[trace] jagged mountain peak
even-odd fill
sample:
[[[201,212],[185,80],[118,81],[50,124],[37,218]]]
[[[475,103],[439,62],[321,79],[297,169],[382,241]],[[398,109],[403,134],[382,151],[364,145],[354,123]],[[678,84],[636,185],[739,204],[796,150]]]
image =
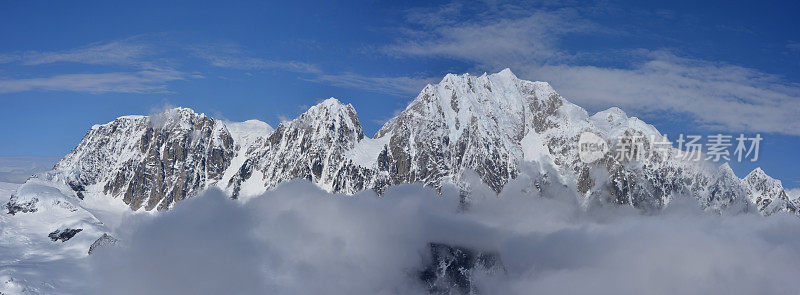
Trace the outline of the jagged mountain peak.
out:
[[[624,111],[617,107],[611,107],[611,108],[598,112],[591,116],[589,119],[593,126],[597,127],[601,133],[605,133],[610,137],[616,137],[624,135],[625,132],[634,131],[641,133],[640,135],[647,137],[653,136],[658,139],[660,139],[662,135],[654,126],[643,121],[636,117],[629,117]]]
[[[324,100],[320,102],[316,105],[311,107],[310,109],[312,110],[317,109],[322,109],[337,110],[341,111],[345,109],[353,109],[352,105],[343,103],[339,100],[337,98],[331,97],[329,98]]]
[[[307,130],[312,130],[316,138],[320,136],[325,136],[330,133],[335,133],[350,139],[360,140],[364,137],[363,130],[356,112],[351,104],[344,104],[335,98],[331,97],[315,105],[295,119],[287,122],[283,122],[278,126],[278,130],[301,128]]]
[[[746,176],[742,181],[750,188],[750,200],[758,206],[760,211],[766,214],[770,214],[781,211],[797,212],[799,208],[797,204],[790,199],[780,180],[775,179],[766,174],[764,170],[759,167],[757,167]]]
[[[225,188],[230,190],[232,197],[247,196],[266,190],[291,179],[306,179],[329,191],[345,191],[351,194],[363,189],[366,185],[363,180],[358,184],[350,184],[346,178],[348,173],[354,173],[355,169],[344,157],[344,153],[351,149],[364,138],[362,127],[354,108],[349,104],[345,105],[335,98],[329,98],[314,106],[294,120],[282,122],[262,144],[254,147],[247,152],[245,161],[233,164],[231,178],[226,181],[228,172],[222,180]]]
[[[770,179],[775,180],[766,174],[766,173],[761,167],[757,167],[751,171],[745,178],[746,179]]]
[[[94,130],[107,127],[116,126],[120,126],[132,124],[136,124],[136,122],[145,122],[151,127],[158,129],[172,128],[175,127],[189,128],[191,123],[196,120],[209,119],[204,113],[197,114],[193,109],[184,107],[176,107],[174,108],[169,108],[159,112],[148,115],[129,115],[121,116],[107,123],[93,125],[90,130]]]
[[[350,104],[345,104],[335,98],[331,97],[311,107],[305,114],[312,116],[316,116],[323,118],[338,120],[345,119],[351,122],[358,122],[358,117],[354,107]]]
[[[724,163],[719,166],[718,171],[719,171],[721,175],[730,176],[736,177],[738,179],[735,174],[733,170],[728,163]]]
[[[500,76],[515,79],[517,79],[517,76],[512,72],[510,68],[506,68],[502,70],[495,74],[493,75]]]
[[[526,118],[545,114],[552,115],[558,107],[566,103],[553,89],[548,83],[519,80],[508,68],[498,73],[480,76],[447,74],[440,83],[427,85],[399,116],[389,121],[374,135],[375,139],[384,136],[401,125],[411,121],[437,120],[449,130],[450,140],[456,140],[463,133],[463,129],[474,123],[485,132],[513,133],[512,137],[519,141],[529,127],[525,125]]]
[[[547,83],[533,82],[518,79],[508,70],[499,73],[477,76],[467,74],[459,75],[449,74],[439,83],[426,86],[404,111],[384,125],[373,137],[383,142],[388,141],[388,147],[379,157],[378,166],[394,178],[391,183],[420,182],[437,187],[444,181],[460,182],[462,173],[469,170],[475,170],[485,183],[498,193],[507,181],[516,175],[518,162],[524,157],[520,142],[529,131],[542,132],[557,125],[558,109],[566,103]],[[430,156],[439,154],[441,158],[433,162]]]
[[[192,108],[178,107],[174,107],[148,116],[149,122],[152,127],[159,129],[165,129],[178,127],[188,129],[192,127],[191,125],[193,121],[206,119],[209,118],[203,113],[198,114]]]
[[[742,179],[747,182],[753,183],[758,182],[768,183],[769,185],[783,189],[782,183],[781,181],[770,176],[760,167],[758,167],[753,170],[746,176]]]
[[[187,107],[170,107],[172,108],[167,108],[164,110],[156,114],[175,114],[192,115],[196,115],[205,116],[205,114],[203,113],[198,113],[194,111],[194,109]]]
[[[758,192],[769,195],[778,196],[785,196],[786,194],[781,181],[770,176],[760,167],[757,167],[748,174],[743,180],[744,182],[749,184],[752,188]]]
[[[619,121],[623,120],[627,120],[628,118],[627,114],[623,110],[618,107],[611,107],[607,109],[596,113],[591,117],[600,120],[605,120],[609,122]]]
[[[518,78],[512,71],[510,68],[505,68],[495,73],[490,73],[484,72],[479,76],[475,76],[468,73],[461,74],[449,73],[445,75],[443,81],[455,78],[474,77],[480,78],[484,78],[488,76],[490,77],[502,79],[517,80]]]

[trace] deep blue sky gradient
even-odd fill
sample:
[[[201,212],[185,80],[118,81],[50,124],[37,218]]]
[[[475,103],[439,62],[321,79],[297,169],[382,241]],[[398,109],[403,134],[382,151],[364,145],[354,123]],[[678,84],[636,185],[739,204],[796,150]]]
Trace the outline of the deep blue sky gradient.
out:
[[[433,9],[453,3],[422,1],[264,1],[136,1],[113,3],[106,1],[3,1],[0,5],[0,55],[22,58],[32,52],[63,52],[116,41],[148,44],[148,53],[136,60],[181,72],[183,80],[163,81],[161,90],[132,93],[35,89],[0,92],[0,155],[62,156],[75,146],[91,125],[108,122],[121,115],[148,114],[167,106],[185,106],[213,116],[235,121],[260,119],[275,127],[281,120],[293,118],[321,99],[335,97],[356,107],[368,136],[416,96],[412,91],[382,91],[359,86],[320,82],[318,74],[276,67],[242,68],[216,66],[190,53],[192,48],[233,48],[237,54],[272,61],[290,61],[313,65],[321,72],[339,75],[350,73],[365,77],[412,77],[435,82],[449,72],[478,74],[500,70],[500,65],[489,66],[469,59],[435,56],[408,56],[386,53],[385,47],[409,36],[409,29],[424,31],[429,28],[409,22],[410,13]],[[576,55],[567,61],[546,61],[622,69],[633,67],[639,59],[637,50],[667,50],[680,57],[741,66],[779,77],[795,94],[800,80],[800,6],[797,2],[731,1],[707,2],[687,1],[614,1],[565,4],[574,8],[586,8],[579,15],[616,32],[567,35],[558,40],[558,49]],[[765,138],[759,163],[732,164],[739,177],[758,165],[790,187],[800,187],[800,137],[791,134],[761,133]],[[0,82],[67,74],[130,72],[141,70],[143,66],[120,63],[53,62],[33,65],[15,61],[0,63]],[[629,112],[669,134],[719,132],[697,126],[681,114]],[[463,2],[457,21],[485,18],[490,4]],[[520,4],[520,15],[528,9],[546,9],[563,4],[541,2]],[[519,76],[524,79],[549,81],[548,77]],[[591,113],[613,105],[588,109]],[[736,135],[740,130],[723,130]]]

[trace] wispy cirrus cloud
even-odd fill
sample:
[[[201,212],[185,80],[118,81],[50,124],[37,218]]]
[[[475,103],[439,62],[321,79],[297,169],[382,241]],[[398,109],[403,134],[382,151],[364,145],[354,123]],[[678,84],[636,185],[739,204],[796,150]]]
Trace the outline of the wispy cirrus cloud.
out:
[[[226,44],[208,44],[190,47],[189,51],[196,57],[206,61],[211,65],[216,67],[237,69],[244,70],[258,70],[277,69],[300,73],[321,73],[322,71],[315,65],[298,61],[273,60],[255,56],[247,52],[239,46],[231,43]]]
[[[767,132],[800,135],[800,122],[796,119],[800,109],[800,88],[784,81],[778,76],[739,66],[678,57],[668,52],[652,52],[649,59],[631,68],[623,69],[569,65],[544,66],[526,69],[526,76],[545,77],[558,87],[564,95],[581,105],[594,108],[600,108],[615,105],[641,113],[677,113],[690,115],[697,124],[711,129],[750,132]]]
[[[259,57],[248,52],[235,44],[216,44],[212,45],[196,46],[191,49],[194,56],[204,60],[213,66],[217,67],[244,70],[282,70],[306,75],[300,79],[312,82],[346,88],[352,88],[398,96],[405,96],[412,95],[420,91],[426,84],[436,82],[435,78],[415,75],[405,76],[372,76],[351,72],[344,72],[332,73],[324,71],[316,65],[298,61],[273,60]]]
[[[351,88],[356,88],[369,91],[388,94],[398,96],[406,96],[418,93],[426,84],[434,83],[439,80],[433,77],[415,76],[399,76],[395,77],[373,76],[367,76],[350,72],[346,72],[335,74],[327,74],[321,73],[307,80],[340,87]]]
[[[481,15],[480,20],[456,22],[452,19],[465,19],[453,10],[459,7],[451,4],[427,14],[414,10],[409,19],[415,23],[417,28],[403,30],[406,36],[383,48],[383,52],[393,56],[409,56],[440,57],[474,61],[484,64],[539,63],[551,61],[562,61],[570,58],[570,54],[558,48],[559,38],[567,34],[581,32],[592,32],[598,29],[595,25],[581,20],[576,16],[577,12],[571,9],[562,9],[550,11],[534,11],[524,16],[518,16],[514,12],[500,11],[493,15]]]
[[[128,65],[136,65],[142,63],[142,59],[153,53],[154,49],[152,45],[147,42],[141,37],[133,37],[104,43],[95,43],[68,50],[56,51],[29,51],[4,54],[0,55],[0,63],[10,63],[17,62],[24,65],[38,65],[62,62],[101,65],[105,64]]]
[[[426,84],[436,81],[432,78],[419,76],[369,76],[351,72],[330,73],[311,63],[294,60],[269,59],[251,53],[234,43],[216,43],[188,46],[177,46],[169,42],[160,42],[157,46],[144,35],[103,43],[95,43],[80,47],[61,51],[30,51],[5,54],[0,54],[0,64],[15,64],[25,69],[41,65],[60,63],[74,63],[99,66],[110,65],[124,69],[110,72],[106,69],[100,72],[62,73],[45,77],[21,78],[0,76],[0,93],[9,93],[29,91],[61,91],[84,92],[95,94],[112,92],[123,93],[169,93],[168,82],[200,78],[200,75],[179,70],[172,65],[186,63],[185,56],[197,58],[214,67],[247,71],[276,70],[301,74],[300,79],[338,87],[362,89],[368,91],[399,96],[412,95],[417,92]],[[178,52],[182,56],[169,60],[160,55],[164,51]]]
[[[186,80],[192,78],[197,78],[201,76],[187,74],[179,71],[168,69],[150,69],[130,72],[89,73],[77,74],[63,74],[37,78],[5,79],[0,79],[0,93],[9,93],[29,91],[58,91],[85,92],[94,94],[109,93],[168,93],[167,82],[179,80]]]
[[[592,108],[619,106],[635,113],[653,113],[686,114],[702,126],[719,129],[749,132],[772,132],[800,136],[800,122],[795,118],[800,111],[800,86],[781,77],[746,67],[679,56],[664,48],[648,49],[609,50],[598,53],[572,52],[561,45],[565,39],[600,34],[625,34],[590,21],[582,15],[586,9],[565,7],[558,8],[544,7],[520,9],[505,6],[493,7],[489,5],[478,13],[466,11],[464,6],[450,4],[439,7],[429,8],[427,12],[416,10],[409,12],[407,27],[401,28],[402,36],[382,49],[385,54],[398,57],[447,58],[472,63],[476,71],[494,71],[510,66],[521,78],[551,82],[564,96],[580,105]],[[600,58],[625,60],[625,66],[613,67],[596,65]],[[469,12],[474,17],[464,17]]]
[[[0,93],[10,93],[30,91],[57,91],[84,92],[92,94],[113,93],[169,93],[168,83],[174,81],[201,78],[199,74],[181,71],[172,66],[168,60],[158,54],[159,49],[145,36],[135,36],[129,38],[103,43],[96,43],[60,51],[32,51],[9,53],[0,55],[0,63],[11,64],[18,67],[19,71],[35,70],[37,66],[58,63],[72,63],[90,65],[89,69],[82,69],[80,73],[70,72],[63,72],[41,77],[0,77]],[[107,68],[94,66],[115,66],[114,70],[110,72]]]

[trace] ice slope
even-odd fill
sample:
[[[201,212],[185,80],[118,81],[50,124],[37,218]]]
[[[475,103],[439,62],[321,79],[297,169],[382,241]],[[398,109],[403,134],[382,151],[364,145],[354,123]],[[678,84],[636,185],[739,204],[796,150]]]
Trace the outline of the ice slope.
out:
[[[228,184],[248,158],[248,153],[253,153],[252,149],[263,144],[267,137],[275,131],[271,126],[264,122],[256,120],[250,120],[243,122],[225,122],[225,126],[232,137],[235,145],[236,152],[234,157],[220,179],[214,185],[223,190],[228,187]]]

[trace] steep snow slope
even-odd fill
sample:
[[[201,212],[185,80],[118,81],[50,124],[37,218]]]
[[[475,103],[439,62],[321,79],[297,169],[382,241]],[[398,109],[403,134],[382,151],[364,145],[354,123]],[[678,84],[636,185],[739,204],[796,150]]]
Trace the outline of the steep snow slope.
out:
[[[216,184],[219,188],[224,189],[234,176],[239,172],[239,168],[243,165],[248,158],[248,153],[252,153],[254,148],[263,145],[267,137],[275,131],[271,126],[264,122],[256,120],[249,120],[241,123],[233,122],[225,122],[226,128],[230,133],[234,142],[236,152],[235,157],[231,160],[230,164]]]

